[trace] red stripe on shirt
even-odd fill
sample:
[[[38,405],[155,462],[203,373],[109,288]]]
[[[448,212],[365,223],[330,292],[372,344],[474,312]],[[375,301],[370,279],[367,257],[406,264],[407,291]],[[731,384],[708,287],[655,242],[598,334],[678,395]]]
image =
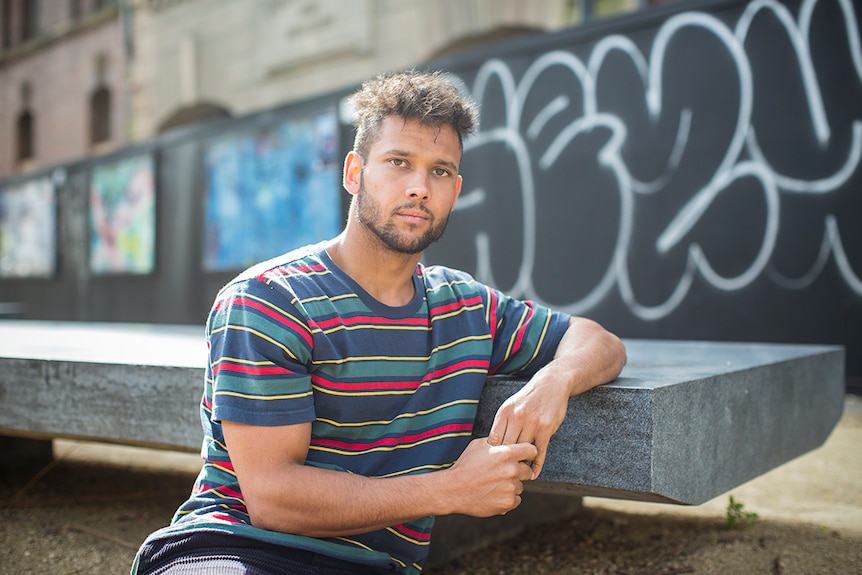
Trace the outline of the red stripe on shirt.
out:
[[[527,332],[531,319],[534,314],[534,308],[532,302],[529,301],[525,302],[528,312],[521,322],[517,332],[517,335],[512,347],[511,353],[513,355],[519,351]]]
[[[435,307],[430,310],[430,314],[432,317],[452,311],[461,309],[466,306],[473,306],[481,303],[482,299],[481,295],[477,295],[471,298],[448,303]]]
[[[404,524],[400,524],[393,527],[393,529],[415,540],[424,542],[425,541],[430,541],[431,537],[431,532],[423,532],[413,529]]]
[[[377,441],[366,443],[359,443],[334,440],[326,440],[317,438],[313,438],[311,444],[318,447],[326,447],[350,451],[361,451],[383,447],[390,447],[419,442],[425,439],[450,433],[468,433],[472,432],[473,423],[461,423],[457,424],[451,424],[426,431],[422,433],[399,437],[383,438]]]
[[[400,381],[379,381],[345,382],[327,380],[316,374],[312,374],[312,383],[319,387],[335,391],[350,391],[363,392],[394,390],[417,389],[424,384],[444,376],[467,369],[489,369],[489,363],[487,359],[479,359],[460,362],[428,373],[422,380]]]
[[[215,306],[217,309],[221,309],[229,305],[253,309],[262,312],[263,314],[289,329],[305,340],[306,344],[312,346],[312,339],[307,327],[292,320],[283,315],[253,299],[241,296],[238,296],[218,302]]]
[[[340,325],[356,325],[367,324],[371,326],[386,326],[390,325],[403,326],[425,326],[429,323],[426,318],[413,318],[391,319],[378,317],[364,316],[353,316],[349,317],[336,317],[326,320],[316,322],[316,326],[323,330]]]
[[[291,370],[278,366],[259,366],[239,364],[227,361],[221,361],[212,367],[213,376],[217,375],[223,371],[240,373],[260,376],[271,375],[279,375],[292,374]]]

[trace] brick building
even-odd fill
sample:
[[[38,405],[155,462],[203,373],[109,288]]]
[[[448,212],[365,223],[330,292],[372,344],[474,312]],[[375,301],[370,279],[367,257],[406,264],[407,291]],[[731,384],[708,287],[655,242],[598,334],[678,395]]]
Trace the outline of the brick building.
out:
[[[434,2],[391,0],[265,0],[249,3],[226,0],[144,0],[136,8],[134,30],[135,56],[134,77],[141,89],[134,94],[135,137],[146,138],[188,118],[212,113],[240,115],[348,87],[380,72],[419,65],[436,56],[486,42],[519,35],[559,29],[573,23],[570,0],[527,1],[519,0],[439,0]]]
[[[598,15],[636,10],[640,0],[434,0],[169,0],[0,0],[0,179],[115,150],[181,125],[224,116],[240,116],[354,85],[382,71],[418,66],[432,59],[472,47],[522,35],[553,31],[580,23],[584,9]]]
[[[41,1],[35,0],[0,0],[0,177],[33,170],[117,148],[127,143],[128,80],[119,5],[116,0]]]

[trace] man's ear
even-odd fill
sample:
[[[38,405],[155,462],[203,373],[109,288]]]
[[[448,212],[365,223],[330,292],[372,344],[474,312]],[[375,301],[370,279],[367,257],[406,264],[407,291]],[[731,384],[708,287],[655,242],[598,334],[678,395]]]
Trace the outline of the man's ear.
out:
[[[450,213],[453,211],[459,197],[462,188],[463,180],[462,176],[459,174],[456,180],[455,195],[453,199],[452,208],[450,209]]]
[[[355,195],[359,193],[363,163],[362,159],[355,151],[350,151],[345,158],[343,174],[343,186],[348,193]]]

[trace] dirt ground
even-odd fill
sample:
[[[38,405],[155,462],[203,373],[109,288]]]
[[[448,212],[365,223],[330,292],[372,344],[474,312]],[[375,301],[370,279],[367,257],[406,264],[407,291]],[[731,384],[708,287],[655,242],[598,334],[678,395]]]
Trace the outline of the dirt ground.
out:
[[[686,507],[585,498],[585,510],[571,518],[539,526],[506,543],[495,545],[441,566],[426,569],[427,575],[507,575],[530,574],[629,575],[723,574],[810,575],[862,575],[862,398],[848,395],[843,418],[824,446],[699,507]],[[135,550],[147,534],[167,523],[178,504],[185,498],[200,465],[196,455],[65,441],[55,442],[56,461],[45,467],[0,473],[0,575],[85,573],[95,575],[128,573]],[[730,495],[759,518],[744,529],[726,529]]]

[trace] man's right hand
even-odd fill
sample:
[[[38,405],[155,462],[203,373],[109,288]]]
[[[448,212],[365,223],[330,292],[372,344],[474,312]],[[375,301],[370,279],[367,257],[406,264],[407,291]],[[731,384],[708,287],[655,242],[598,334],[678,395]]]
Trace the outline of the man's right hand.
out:
[[[453,513],[457,513],[479,517],[486,517],[505,514],[520,505],[521,495],[524,490],[523,482],[531,479],[532,471],[530,464],[538,454],[537,448],[529,442],[495,446],[490,444],[486,438],[480,438],[472,441],[454,464],[447,472],[451,477],[451,484],[458,494]]]

